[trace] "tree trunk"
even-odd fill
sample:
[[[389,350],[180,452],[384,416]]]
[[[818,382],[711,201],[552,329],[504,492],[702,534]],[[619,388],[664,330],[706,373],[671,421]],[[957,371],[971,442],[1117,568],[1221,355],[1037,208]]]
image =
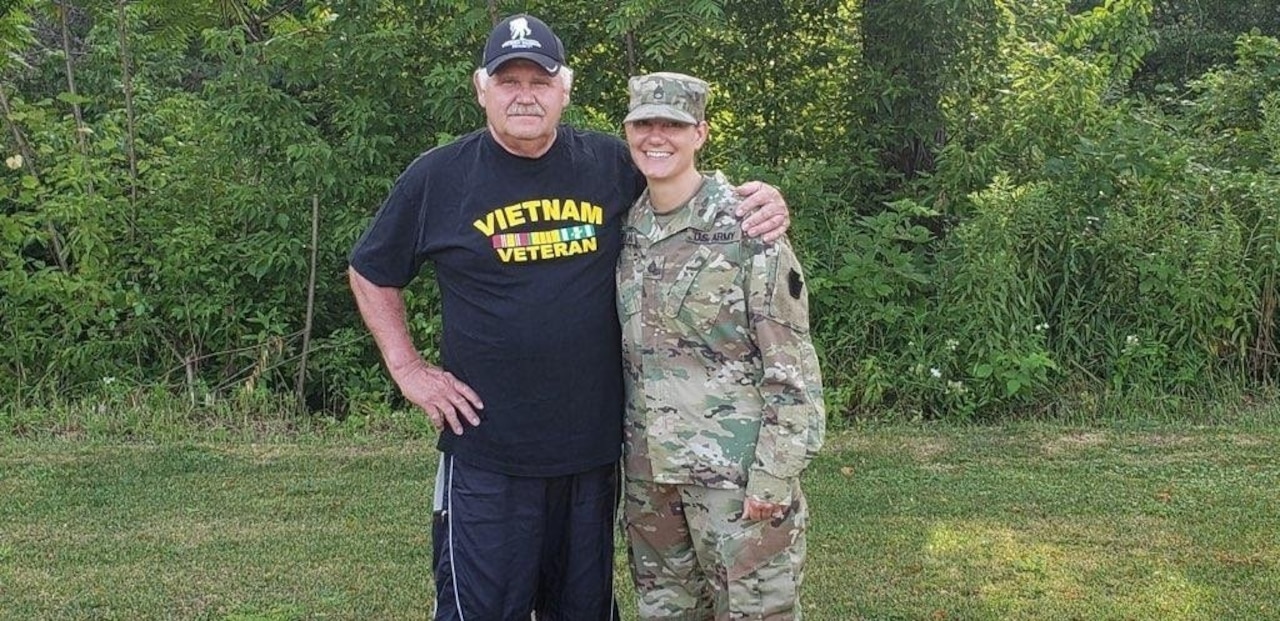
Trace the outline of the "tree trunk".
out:
[[[307,302],[302,340],[302,348],[296,387],[296,398],[299,409],[305,404],[305,383],[310,342],[313,322],[318,256],[319,232],[319,200],[318,196],[313,195],[312,208],[312,215],[310,267],[309,280],[307,290]]]
[[[73,98],[71,103],[73,114],[76,124],[76,139],[81,155],[87,158],[89,154],[88,141],[87,137],[88,131],[83,119],[82,113],[79,103],[74,98],[78,97],[74,73],[73,58],[69,25],[71,6],[65,2],[58,2],[56,6],[60,22],[68,91]],[[91,175],[85,174],[87,193],[92,196],[95,192]]]
[[[135,149],[136,137],[136,128],[131,69],[128,43],[127,0],[118,0],[117,7],[118,31],[122,72],[122,81],[127,123],[127,131],[125,146],[130,172],[130,199],[131,207],[136,210],[138,190],[138,173],[137,158]],[[130,237],[134,237],[136,226],[136,212],[130,215]]]

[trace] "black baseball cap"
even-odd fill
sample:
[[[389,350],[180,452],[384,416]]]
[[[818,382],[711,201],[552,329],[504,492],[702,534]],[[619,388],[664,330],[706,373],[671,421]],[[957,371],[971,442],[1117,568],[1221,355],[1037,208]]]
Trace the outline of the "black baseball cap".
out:
[[[488,73],[492,74],[505,62],[515,59],[526,59],[536,62],[550,74],[555,75],[564,63],[564,50],[562,42],[546,24],[537,18],[526,14],[517,14],[506,18],[494,27],[490,34],[484,51],[483,65]]]

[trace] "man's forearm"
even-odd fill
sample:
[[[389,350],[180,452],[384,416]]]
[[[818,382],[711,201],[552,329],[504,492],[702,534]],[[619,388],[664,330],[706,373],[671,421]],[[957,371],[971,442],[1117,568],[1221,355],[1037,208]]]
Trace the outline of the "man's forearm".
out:
[[[402,370],[423,363],[409,333],[404,302],[400,288],[377,286],[352,268],[348,268],[349,280],[361,317],[373,336],[384,361],[393,378]]]

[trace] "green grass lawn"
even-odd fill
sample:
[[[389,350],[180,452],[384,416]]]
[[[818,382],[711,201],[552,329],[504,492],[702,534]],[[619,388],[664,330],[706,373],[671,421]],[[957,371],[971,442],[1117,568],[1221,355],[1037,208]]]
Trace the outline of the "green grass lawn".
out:
[[[898,619],[952,620],[1061,619],[1245,620],[1280,619],[1280,425],[1272,418],[1201,427],[1119,425],[1071,427],[1029,423],[999,426],[879,425],[837,432],[805,478],[813,514],[805,598],[807,620]],[[0,619],[212,619],[225,620],[372,619],[429,619],[430,494],[435,454],[427,441],[307,438],[285,442],[220,441],[156,444],[0,439]],[[634,619],[634,607],[619,554],[624,618]]]

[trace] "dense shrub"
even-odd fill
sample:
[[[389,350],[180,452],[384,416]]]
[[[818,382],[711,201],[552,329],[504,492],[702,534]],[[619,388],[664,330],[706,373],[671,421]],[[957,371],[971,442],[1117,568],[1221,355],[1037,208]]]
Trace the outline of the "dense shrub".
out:
[[[1173,19],[1149,0],[994,2],[836,2],[736,3],[704,2],[520,3],[558,25],[578,72],[569,121],[607,131],[617,130],[628,73],[666,69],[704,75],[713,81],[712,133],[703,164],[781,186],[792,209],[792,237],[809,272],[814,324],[833,412],[846,415],[984,416],[1049,410],[1082,394],[1169,394],[1189,399],[1268,386],[1277,380],[1276,279],[1280,258],[1280,42],[1261,33],[1237,37],[1231,61],[1192,78],[1177,96],[1129,89],[1154,75]],[[398,403],[346,290],[345,254],[399,172],[417,154],[482,124],[468,79],[494,14],[517,10],[513,4],[431,0],[392,3],[348,0],[320,5],[197,2],[53,3],[26,0],[0,17],[0,68],[6,166],[0,171],[0,398],[11,404],[94,398],[141,404],[153,393],[199,405],[247,399],[257,403],[291,402],[347,416]],[[407,292],[410,325],[428,356],[435,356],[439,301],[427,275]]]

